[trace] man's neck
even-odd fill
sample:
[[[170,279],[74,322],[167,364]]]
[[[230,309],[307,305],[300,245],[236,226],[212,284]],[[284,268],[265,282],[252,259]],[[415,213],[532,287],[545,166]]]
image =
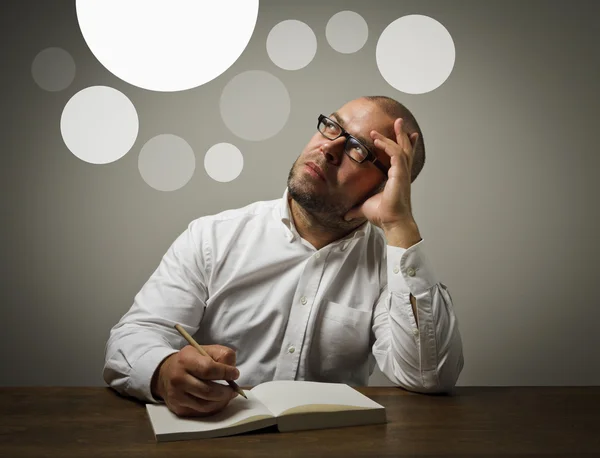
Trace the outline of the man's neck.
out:
[[[318,214],[314,214],[310,213],[303,208],[291,197],[289,201],[291,215],[293,219],[296,229],[301,237],[313,245],[318,250],[354,231],[358,225],[351,227],[342,227],[336,228],[325,225],[321,222],[325,219],[320,219]]]

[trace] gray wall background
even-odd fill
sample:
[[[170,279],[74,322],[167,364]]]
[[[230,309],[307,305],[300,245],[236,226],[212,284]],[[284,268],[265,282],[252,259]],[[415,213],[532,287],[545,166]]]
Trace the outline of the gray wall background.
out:
[[[600,6],[596,1],[513,1],[445,0],[301,1],[262,0],[255,32],[246,51],[228,71],[205,86],[179,93],[154,93],[134,87],[112,76],[90,53],[79,31],[73,1],[12,1],[2,2],[0,20],[2,61],[1,158],[1,236],[0,385],[102,385],[103,352],[108,332],[126,310],[175,237],[196,217],[282,195],[290,166],[313,133],[317,114],[334,110],[346,101],[364,94],[387,94],[411,107],[425,132],[427,165],[413,187],[413,209],[438,277],[450,287],[463,339],[466,364],[458,385],[600,385],[600,295],[598,291],[600,188],[597,179],[599,170],[600,30],[597,26]],[[380,75],[374,62],[378,35],[396,18],[413,13],[428,15],[441,22],[451,33],[456,49],[456,64],[448,80],[438,89],[424,95],[408,95],[391,88]],[[107,85],[124,92],[137,108],[141,127],[134,148],[119,161],[98,167],[79,160],[63,145],[59,125],[62,109],[72,95],[90,85]],[[293,105],[288,123],[278,135],[261,143],[240,140],[227,130],[219,116],[218,101],[223,87],[234,75],[249,69],[265,69],[285,82]],[[137,159],[142,144],[159,133],[172,133],[186,139],[197,155],[196,173],[186,186],[175,192],[158,192],[145,183],[138,172]],[[264,46],[270,29],[286,18],[305,21],[317,35],[318,51],[312,63],[300,71],[285,71],[272,64]],[[40,51],[51,46],[63,47],[74,57],[78,70],[74,81],[65,91],[53,93],[40,90],[31,77],[31,62]],[[358,53],[347,55],[337,53],[326,43],[325,27],[332,14],[348,9],[363,15],[369,26],[369,40]],[[212,181],[203,168],[203,154],[212,144],[225,141],[235,143],[244,155],[244,171],[231,183]],[[377,372],[370,383],[387,383]]]

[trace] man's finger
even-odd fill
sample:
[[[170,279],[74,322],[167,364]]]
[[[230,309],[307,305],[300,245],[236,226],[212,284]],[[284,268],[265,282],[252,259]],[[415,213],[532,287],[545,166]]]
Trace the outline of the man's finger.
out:
[[[236,352],[232,349],[228,347],[221,345],[204,345],[203,348],[215,361],[228,365],[235,366],[236,362]]]
[[[190,362],[186,367],[187,371],[198,379],[205,380],[236,380],[239,376],[239,372],[235,367],[214,361],[211,358],[199,355],[199,357]]]
[[[375,146],[385,152],[388,156],[392,157],[393,155],[400,154],[400,149],[398,144],[392,140],[384,136],[376,131],[372,131],[371,136],[373,139]]]
[[[347,212],[344,216],[345,221],[350,221],[354,219],[362,218],[366,217],[365,216],[362,210],[362,206],[358,206],[353,208]]]
[[[394,124],[394,128],[396,135],[396,139],[397,143],[401,146],[403,152],[408,153],[412,153],[413,146],[407,131],[405,131],[405,124],[403,118],[398,118]]]
[[[184,388],[185,392],[192,395],[197,398],[209,401],[223,401],[232,398],[232,388],[227,385],[208,381],[203,381],[199,380],[192,375],[188,374],[185,381],[186,385]]]

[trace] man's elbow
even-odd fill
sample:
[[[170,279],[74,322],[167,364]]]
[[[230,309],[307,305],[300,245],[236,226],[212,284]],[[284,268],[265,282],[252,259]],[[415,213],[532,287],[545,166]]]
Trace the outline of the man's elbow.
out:
[[[399,386],[409,391],[425,394],[450,394],[455,387],[461,372],[464,365],[464,361],[462,351],[454,364],[448,364],[448,361],[439,365],[437,369],[429,371],[422,371],[418,379],[412,380],[410,384],[404,383]]]

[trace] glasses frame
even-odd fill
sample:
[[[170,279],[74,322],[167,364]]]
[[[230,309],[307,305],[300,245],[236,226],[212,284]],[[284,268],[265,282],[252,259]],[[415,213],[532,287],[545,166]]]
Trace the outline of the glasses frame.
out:
[[[330,118],[322,114],[320,114],[318,118],[317,128],[318,132],[326,138],[333,141],[342,136],[346,138],[344,145],[344,152],[353,162],[361,164],[367,161],[372,163],[387,176],[388,174],[389,168],[384,165],[366,145],[355,137],[350,134],[338,123]],[[362,161],[358,161],[351,156],[347,151],[347,144],[350,139],[352,139],[361,145],[367,152],[367,156]],[[337,126],[340,130],[340,134],[332,138],[320,131],[319,127],[323,120],[326,120]]]

